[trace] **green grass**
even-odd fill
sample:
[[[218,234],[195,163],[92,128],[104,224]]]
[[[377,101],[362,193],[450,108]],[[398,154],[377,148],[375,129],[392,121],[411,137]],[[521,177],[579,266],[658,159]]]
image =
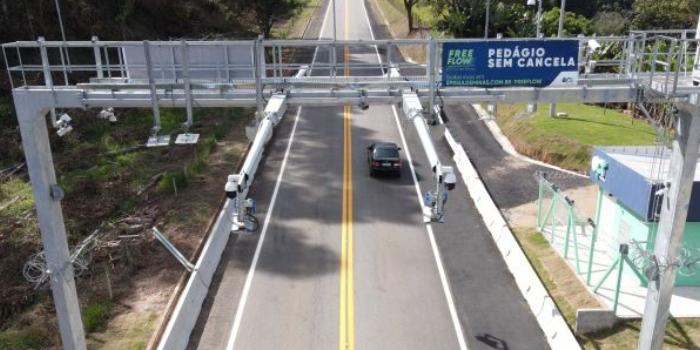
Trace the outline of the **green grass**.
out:
[[[82,314],[83,321],[86,332],[90,333],[103,328],[106,324],[109,317],[109,313],[111,309],[111,304],[107,303],[93,303],[88,305],[87,305]]]
[[[514,228],[513,232],[542,282],[553,298],[562,315],[571,328],[575,328],[576,320],[576,309],[585,308],[597,307],[597,303],[585,289],[573,272],[559,256],[549,245],[545,237],[535,230],[528,228]],[[576,335],[583,348],[588,350],[607,349],[622,350],[635,348],[638,340],[641,320],[624,320],[616,324],[612,329],[588,335]],[[700,349],[700,319],[670,319],[667,325],[664,349]]]
[[[644,121],[636,119],[618,111],[597,106],[578,103],[557,104],[557,111],[569,113],[567,117],[549,118],[548,113],[548,105],[539,105],[538,112],[533,115],[525,115],[523,104],[498,106],[497,122],[516,149],[521,153],[540,160],[569,169],[583,171],[589,167],[591,148],[597,145],[644,145],[653,144],[656,140],[656,130]]]
[[[316,9],[320,5],[320,0],[300,0],[303,4],[302,6],[293,17],[284,23],[278,25],[273,28],[271,34],[274,38],[287,39],[295,39],[302,38],[304,31],[307,26],[309,20],[313,15]]]
[[[35,349],[42,348],[48,345],[47,342],[46,334],[37,328],[28,327],[21,330],[10,329],[0,332],[0,349],[11,349],[15,350],[26,349]]]

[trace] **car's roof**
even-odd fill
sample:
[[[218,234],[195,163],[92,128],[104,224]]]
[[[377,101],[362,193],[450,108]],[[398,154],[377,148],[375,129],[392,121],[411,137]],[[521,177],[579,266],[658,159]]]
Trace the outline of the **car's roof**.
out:
[[[397,144],[392,142],[377,142],[373,144],[374,148],[398,148]]]

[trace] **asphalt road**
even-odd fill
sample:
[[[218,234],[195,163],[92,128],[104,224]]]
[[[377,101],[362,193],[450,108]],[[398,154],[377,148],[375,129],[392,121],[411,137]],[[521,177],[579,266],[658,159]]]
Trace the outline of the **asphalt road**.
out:
[[[411,125],[390,106],[373,106],[365,111],[350,105],[328,108],[292,108],[278,127],[250,195],[258,201],[258,216],[263,224],[260,232],[249,236],[231,236],[190,345],[194,349],[460,349],[460,337],[470,349],[545,349],[547,344],[462,184],[451,194],[445,224],[423,225],[419,194],[429,189],[434,183],[423,151]],[[371,39],[376,16],[358,0],[336,0],[336,29],[339,39]],[[392,141],[403,147],[403,171],[400,179],[368,177],[365,148],[374,141]],[[310,32],[326,37],[332,37],[332,15],[324,7],[316,13]],[[337,54],[349,61],[378,62],[377,53],[373,50],[351,48]],[[438,141],[437,147],[443,161],[450,164],[450,154],[445,144]],[[378,70],[362,70],[350,74],[380,74]]]

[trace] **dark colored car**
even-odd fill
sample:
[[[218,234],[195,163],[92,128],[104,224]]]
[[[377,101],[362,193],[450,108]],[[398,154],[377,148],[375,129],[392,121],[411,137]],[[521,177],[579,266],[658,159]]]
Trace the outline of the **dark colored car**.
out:
[[[387,142],[377,142],[368,147],[368,155],[369,173],[371,177],[381,173],[384,174],[392,174],[396,176],[400,176],[402,163],[399,154],[400,148],[395,143]]]

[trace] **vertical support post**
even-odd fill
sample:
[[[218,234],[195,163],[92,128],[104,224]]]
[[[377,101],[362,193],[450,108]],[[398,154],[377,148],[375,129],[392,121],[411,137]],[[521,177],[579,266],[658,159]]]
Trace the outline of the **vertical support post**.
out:
[[[538,176],[538,191],[537,212],[537,228],[541,227],[542,217],[541,218],[542,212],[542,207],[543,185],[543,180],[541,176]]]
[[[490,8],[491,0],[487,0],[486,3],[486,14],[485,21],[484,34],[484,38],[487,39],[488,37],[489,32],[490,12]]]
[[[572,233],[572,229],[574,229],[572,226],[571,213],[572,209],[568,202],[567,204],[567,216],[566,233],[564,251],[564,258],[568,260],[568,254],[570,242],[570,237]]]
[[[50,283],[53,295],[63,348],[81,350],[86,348],[83,326],[81,319],[78,298],[74,280],[73,269],[70,258],[61,206],[62,192],[57,184],[46,123],[43,117],[45,112],[36,108],[37,102],[36,97],[19,90],[13,91],[16,112],[19,123],[25,157],[32,187],[36,211],[48,268],[50,275]]]
[[[103,70],[102,63],[100,45],[99,47],[98,41],[99,41],[97,36],[92,36],[91,41],[92,41],[95,61],[96,72],[97,78],[102,79],[103,77]]]
[[[565,17],[565,8],[566,0],[561,0],[560,12],[559,17],[558,29],[557,38],[561,38],[563,34],[564,23]],[[549,117],[553,118],[554,117],[556,116],[556,105],[555,103],[551,103],[549,109]]]
[[[679,103],[676,136],[672,146],[672,153],[668,178],[670,183],[666,186],[655,244],[654,257],[660,266],[657,275],[649,279],[647,295],[638,348],[642,350],[658,349],[662,346],[677,269],[676,264],[683,237],[692,187],[697,164],[700,142],[700,109],[697,105],[688,103]],[[696,102],[698,95],[691,95],[691,101]]]
[[[37,41],[38,41],[42,63],[43,73],[46,87],[53,90],[53,81],[50,67],[50,63],[48,57],[47,50],[44,44],[45,40],[44,37],[38,37]],[[56,112],[55,108],[51,108],[50,113],[52,125],[54,128],[57,127],[57,119]],[[25,84],[26,87],[26,81]]]
[[[161,129],[161,124],[159,106],[158,101],[155,81],[154,77],[153,66],[151,58],[150,45],[149,41],[144,40],[143,44],[144,48],[144,53],[146,68],[150,90],[152,107],[153,112],[154,116],[154,125],[152,131],[154,135],[158,133]]]
[[[256,118],[259,123],[264,117],[264,108],[262,79],[264,75],[265,71],[264,62],[265,64],[265,52],[263,42],[263,37],[259,36],[255,43],[255,76],[256,98],[257,109]]]
[[[627,244],[621,244],[619,248],[620,256],[618,260],[618,270],[616,282],[615,292],[613,302],[613,310],[612,308],[613,315],[615,315],[619,301],[619,297],[622,277],[624,266],[628,252],[629,248]]]
[[[558,196],[557,192],[553,193],[553,199],[551,204],[549,216],[550,216],[551,226],[551,236],[550,245],[554,245],[555,236],[556,230],[556,212],[552,212],[555,208]]]
[[[427,71],[429,82],[430,87],[429,102],[429,109],[431,116],[436,117],[432,114],[434,114],[434,108],[436,84],[435,74],[436,68],[436,62],[437,46],[436,41],[431,36],[428,41],[428,73]]]
[[[591,279],[593,264],[594,255],[598,232],[599,228],[601,208],[603,196],[603,189],[599,187],[598,189],[597,204],[596,209],[595,220],[591,240],[589,255],[588,260],[587,281],[587,285],[591,286]]]
[[[191,91],[190,77],[189,64],[189,56],[187,43],[184,39],[181,42],[181,51],[183,66],[182,72],[186,97],[186,106],[187,120],[185,124],[185,129],[188,130],[192,126],[193,122],[192,100]]]

